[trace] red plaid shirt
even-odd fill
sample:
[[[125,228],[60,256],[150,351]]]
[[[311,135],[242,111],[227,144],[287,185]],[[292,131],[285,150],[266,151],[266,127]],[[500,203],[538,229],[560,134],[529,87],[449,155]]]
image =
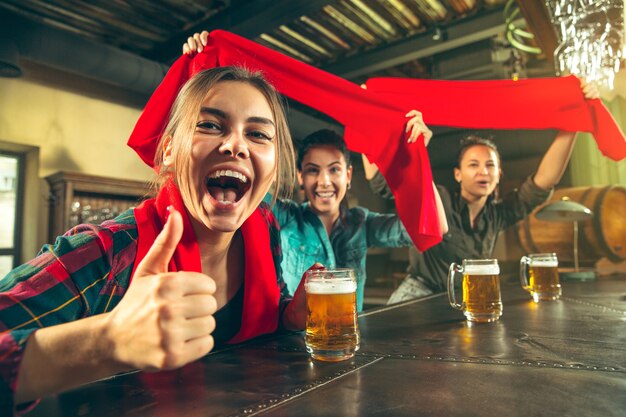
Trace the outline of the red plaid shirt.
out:
[[[57,239],[54,245],[45,245],[36,258],[12,271],[0,280],[0,416],[9,416],[15,413],[13,397],[20,365],[28,337],[37,329],[52,326],[111,311],[119,302],[128,288],[137,250],[137,228],[133,211],[129,210],[116,218],[98,225],[79,225]],[[271,246],[281,295],[280,314],[290,299],[281,275],[280,264],[282,256],[278,223],[267,206],[263,204],[260,209],[268,222]]]

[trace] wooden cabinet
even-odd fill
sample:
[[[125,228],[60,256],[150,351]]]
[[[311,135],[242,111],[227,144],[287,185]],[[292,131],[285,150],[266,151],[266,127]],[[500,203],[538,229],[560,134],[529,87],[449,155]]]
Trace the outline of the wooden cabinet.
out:
[[[85,223],[98,224],[105,220],[111,219],[127,209],[138,205],[141,201],[149,196],[149,188],[147,182],[104,177],[66,172],[59,172],[45,178],[50,186],[50,204],[48,241],[53,242],[55,238],[78,224]]]

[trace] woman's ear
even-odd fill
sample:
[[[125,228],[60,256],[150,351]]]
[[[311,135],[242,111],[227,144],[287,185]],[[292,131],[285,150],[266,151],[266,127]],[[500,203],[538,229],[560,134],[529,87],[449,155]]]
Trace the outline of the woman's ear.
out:
[[[454,177],[457,183],[460,183],[461,181],[461,173],[459,169],[458,168],[454,168]]]
[[[172,138],[171,136],[167,136],[164,141],[163,144],[163,165],[167,167],[173,165],[174,161],[173,155],[172,152]]]
[[[347,169],[346,173],[347,175],[347,183],[350,184],[352,176],[353,168],[351,164]]]
[[[302,172],[299,170],[298,169],[297,176],[298,182],[300,187],[304,186],[303,185]]]

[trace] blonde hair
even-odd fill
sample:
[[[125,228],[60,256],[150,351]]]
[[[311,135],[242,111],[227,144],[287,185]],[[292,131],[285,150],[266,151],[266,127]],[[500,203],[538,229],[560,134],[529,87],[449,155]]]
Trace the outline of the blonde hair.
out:
[[[282,99],[272,85],[268,83],[260,72],[253,72],[241,67],[220,67],[202,71],[194,75],[181,89],[172,107],[167,125],[159,141],[153,165],[157,168],[157,174],[153,185],[157,192],[169,177],[173,177],[181,192],[184,201],[191,201],[187,194],[189,179],[187,174],[190,159],[192,138],[194,134],[198,116],[201,106],[212,89],[220,82],[230,81],[246,83],[254,87],[261,92],[268,101],[276,126],[276,179],[272,193],[274,200],[278,197],[289,197],[295,178],[295,166],[293,145],[286,118]],[[163,166],[165,140],[171,138],[172,153],[175,162],[169,166]]]

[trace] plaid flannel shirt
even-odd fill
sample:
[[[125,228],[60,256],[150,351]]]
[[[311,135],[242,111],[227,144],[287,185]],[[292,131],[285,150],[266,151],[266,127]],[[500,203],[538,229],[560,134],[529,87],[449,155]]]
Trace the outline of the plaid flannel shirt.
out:
[[[119,302],[128,289],[136,255],[137,228],[132,208],[114,219],[105,222],[100,225],[79,225],[57,239],[53,245],[45,245],[36,258],[12,271],[0,280],[0,416],[15,415],[14,393],[20,365],[28,338],[37,329],[52,326],[111,311]],[[278,223],[267,206],[263,203],[260,208],[268,223],[272,253],[276,270],[281,297],[279,312],[281,316],[290,298],[281,276],[280,265],[282,256]]]

